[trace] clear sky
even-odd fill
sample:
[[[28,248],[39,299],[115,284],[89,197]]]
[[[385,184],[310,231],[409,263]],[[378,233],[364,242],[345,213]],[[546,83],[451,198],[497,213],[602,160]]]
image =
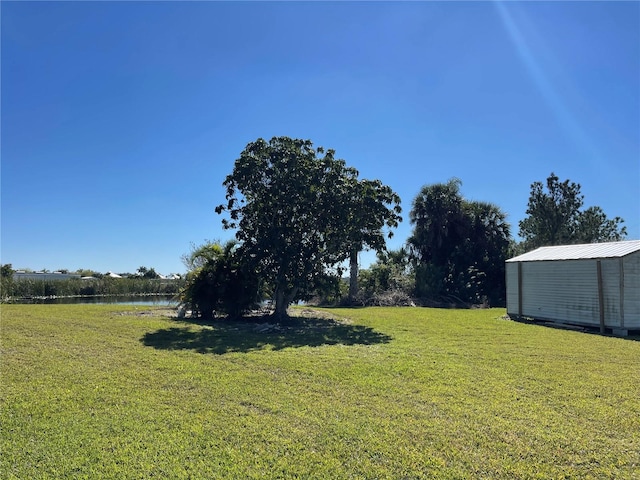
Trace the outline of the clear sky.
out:
[[[248,141],[281,135],[312,140],[315,145],[333,149],[365,178],[378,178],[401,195],[405,219],[388,247],[399,248],[411,234],[408,213],[421,186],[459,177],[465,199],[493,202],[506,212],[515,238],[526,209],[532,181],[545,181],[551,172],[581,185],[586,207],[599,205],[609,217],[623,216],[631,239],[640,239],[640,2],[278,2],[1,2],[1,262],[33,269],[87,268],[99,271],[132,272],[143,265],[165,274],[184,271],[180,256],[207,239],[230,239],[213,208],[224,201],[223,181]],[[362,255],[364,267],[375,256]]]

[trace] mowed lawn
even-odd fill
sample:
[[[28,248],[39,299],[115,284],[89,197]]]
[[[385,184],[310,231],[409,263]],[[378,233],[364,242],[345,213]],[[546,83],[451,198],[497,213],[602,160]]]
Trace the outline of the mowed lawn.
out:
[[[169,318],[166,311],[131,307],[62,305],[2,305],[1,310],[1,410],[0,479],[125,478],[299,478],[303,479],[506,478],[640,478],[640,342],[520,323],[503,319],[504,310],[446,310],[422,308],[330,309],[278,328],[249,321],[201,324]],[[327,311],[341,321],[326,319]]]

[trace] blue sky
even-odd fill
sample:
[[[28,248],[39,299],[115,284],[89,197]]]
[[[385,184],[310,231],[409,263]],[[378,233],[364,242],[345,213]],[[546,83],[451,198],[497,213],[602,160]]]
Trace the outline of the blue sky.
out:
[[[2,2],[1,6],[1,261],[17,268],[87,268],[99,271],[134,272],[141,264],[163,273],[184,272],[180,256],[207,239],[229,239],[234,232],[222,230],[215,206],[224,201],[223,181],[248,141],[282,135],[313,140],[315,145],[333,149],[365,178],[378,178],[401,195],[405,220],[388,246],[398,249],[412,232],[407,215],[421,186],[460,177],[464,198],[495,203],[508,215],[514,237],[525,214],[532,181],[545,181],[551,172],[582,185],[586,206],[600,205],[609,217],[623,216],[631,240],[640,238],[640,2],[351,2]],[[364,254],[364,267],[375,256]]]

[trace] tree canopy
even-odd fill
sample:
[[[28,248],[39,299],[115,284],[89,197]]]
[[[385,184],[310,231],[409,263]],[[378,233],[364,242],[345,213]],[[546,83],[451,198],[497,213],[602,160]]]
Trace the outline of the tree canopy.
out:
[[[386,244],[384,228],[388,228],[387,235],[390,239],[393,234],[392,228],[396,228],[402,219],[401,215],[400,198],[392,189],[378,180],[363,180],[351,179],[352,181],[344,185],[346,187],[342,193],[341,211],[343,216],[343,224],[347,238],[350,264],[350,283],[349,296],[352,301],[357,294],[358,264],[357,254],[365,248],[373,249],[378,253],[383,253],[386,249]]]
[[[137,276],[148,279],[155,279],[160,278],[160,275],[156,272],[154,268],[148,268],[144,266],[140,266],[137,270],[136,275]]]
[[[255,273],[273,286],[276,316],[284,316],[289,304],[312,290],[317,281],[324,278],[328,268],[336,267],[356,249],[360,249],[365,245],[375,248],[382,248],[384,240],[381,230],[384,225],[395,226],[399,220],[399,197],[378,181],[359,181],[357,170],[347,166],[344,160],[335,158],[334,149],[314,148],[311,141],[274,136],[269,142],[262,139],[249,143],[235,162],[233,171],[224,181],[227,202],[216,208],[217,213],[228,212],[229,218],[222,219],[224,228],[237,228],[236,237],[240,242],[239,248],[250,263]],[[397,208],[387,209],[388,203],[396,203]]]
[[[624,221],[620,216],[609,220],[600,207],[591,207],[581,211],[584,203],[584,196],[580,194],[581,186],[568,180],[562,181],[552,172],[546,181],[546,192],[542,182],[536,182],[532,184],[526,213],[527,217],[519,222],[519,234],[523,239],[525,251],[534,249],[541,246],[604,242],[622,240],[626,235],[626,227],[620,226]]]

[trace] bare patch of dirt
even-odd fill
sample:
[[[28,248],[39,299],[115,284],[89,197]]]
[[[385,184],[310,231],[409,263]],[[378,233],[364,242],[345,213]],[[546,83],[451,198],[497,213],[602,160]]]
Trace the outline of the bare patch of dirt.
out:
[[[130,311],[118,312],[117,316],[118,315],[123,316],[133,316],[146,317],[150,316],[157,317],[164,317],[177,318],[177,309],[173,308],[163,307],[158,307],[156,308],[135,309]]]
[[[290,309],[288,312],[290,316],[295,317],[322,319],[332,320],[339,323],[345,324],[349,324],[352,322],[349,320],[344,318],[340,318],[330,312],[308,308],[300,309]]]

